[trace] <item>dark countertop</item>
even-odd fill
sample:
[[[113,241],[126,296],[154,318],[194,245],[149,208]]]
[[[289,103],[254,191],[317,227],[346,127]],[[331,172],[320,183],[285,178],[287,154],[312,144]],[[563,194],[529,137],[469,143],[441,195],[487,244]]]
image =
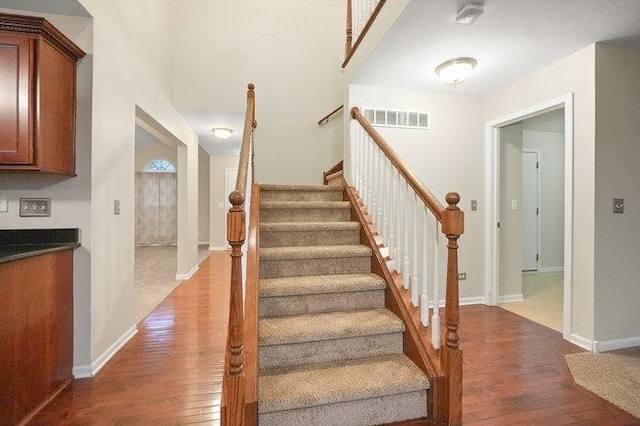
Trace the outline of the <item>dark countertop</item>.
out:
[[[80,246],[78,242],[78,237],[79,233],[77,228],[71,228],[69,229],[32,229],[0,230],[0,264],[63,250],[72,250]]]

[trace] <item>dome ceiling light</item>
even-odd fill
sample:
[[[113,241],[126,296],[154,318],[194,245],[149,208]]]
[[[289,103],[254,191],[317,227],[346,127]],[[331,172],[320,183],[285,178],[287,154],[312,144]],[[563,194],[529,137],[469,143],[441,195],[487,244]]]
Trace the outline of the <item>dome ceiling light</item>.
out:
[[[482,4],[468,4],[464,7],[456,14],[455,21],[457,24],[466,25],[470,25],[474,23],[484,12],[484,8]]]
[[[233,129],[232,129],[228,127],[215,127],[211,129],[215,137],[219,139],[228,139],[231,135],[233,133]]]
[[[455,87],[469,77],[469,76],[476,66],[477,62],[474,58],[466,57],[459,57],[444,62],[436,67],[435,72],[446,84],[451,85]]]

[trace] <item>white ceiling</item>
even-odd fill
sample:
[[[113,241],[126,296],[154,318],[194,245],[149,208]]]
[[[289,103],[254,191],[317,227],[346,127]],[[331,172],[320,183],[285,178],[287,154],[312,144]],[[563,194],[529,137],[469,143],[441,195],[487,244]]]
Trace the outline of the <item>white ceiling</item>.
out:
[[[616,44],[640,49],[640,0],[479,0],[475,1],[445,0],[412,0],[378,48],[374,52],[353,81],[358,84],[435,91],[443,91],[475,95],[485,94],[522,77],[595,42],[616,40]],[[437,65],[449,59],[468,55],[477,59],[478,64],[472,76],[456,88],[447,87],[438,79],[434,71]],[[484,3],[485,11],[475,24],[468,26],[456,24],[454,18],[459,9],[471,2]]]
[[[0,0],[0,8],[4,8],[18,10],[63,15],[87,17],[92,17],[83,6],[76,0]]]
[[[222,156],[230,156],[239,155],[240,148],[244,123],[245,112],[219,112],[188,110],[180,110],[181,114],[189,124],[197,133],[199,137],[199,145],[211,155]],[[233,133],[228,139],[224,140],[217,139],[212,132],[212,127],[228,127],[233,129]]]

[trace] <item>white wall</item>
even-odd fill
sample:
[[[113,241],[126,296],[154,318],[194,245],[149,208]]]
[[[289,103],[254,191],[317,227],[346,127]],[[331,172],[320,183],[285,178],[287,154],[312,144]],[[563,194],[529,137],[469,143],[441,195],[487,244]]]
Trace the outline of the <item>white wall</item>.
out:
[[[624,346],[640,344],[640,253],[640,144],[638,138],[640,131],[640,83],[638,79],[640,72],[640,52],[598,44],[595,53],[596,85],[596,161],[595,216],[596,222],[595,245],[595,292],[596,296],[595,319],[595,338],[600,344],[621,339],[635,339]],[[625,198],[625,214],[612,214],[612,198]]]
[[[500,128],[500,243],[499,297],[501,301],[517,300],[522,297],[523,292],[522,287],[522,212],[520,207],[522,203],[522,150],[523,146],[522,123]],[[517,201],[517,210],[512,209],[512,200]]]
[[[556,132],[528,130],[528,120],[524,120],[523,147],[527,149],[539,150],[540,154],[539,162],[540,186],[540,198],[539,202],[540,208],[540,266],[541,272],[562,270],[564,263],[564,160],[564,132]]]
[[[146,166],[152,161],[159,159],[164,159],[172,163],[177,169],[177,150],[169,148],[169,147],[161,142],[157,141],[157,142],[149,144],[135,151],[135,171],[144,171]]]
[[[172,18],[169,0],[149,0],[132,2],[123,0],[105,2],[98,0],[80,0],[93,17],[94,27],[93,49],[94,53],[92,137],[92,208],[91,212],[92,240],[91,300],[81,300],[83,304],[91,306],[91,355],[88,364],[76,365],[83,372],[96,371],[135,330],[133,302],[134,268],[134,176],[135,158],[134,147],[136,107],[144,111],[181,143],[185,169],[181,201],[190,207],[179,212],[179,238],[188,249],[178,260],[178,270],[188,271],[197,265],[197,207],[198,153],[197,136],[170,103],[169,81],[166,68]],[[121,215],[113,215],[113,199],[121,200]]]
[[[512,113],[573,93],[574,97],[574,174],[573,189],[574,203],[573,226],[573,260],[572,332],[578,340],[591,341],[594,337],[594,241],[595,217],[593,209],[595,199],[595,46],[591,45],[515,82],[484,96],[482,102],[484,122],[491,122]]]
[[[341,65],[344,50],[345,0],[306,1],[294,0],[255,1],[251,0],[191,0],[187,2],[174,2],[171,38],[174,56],[173,77],[176,104],[179,108],[218,111],[244,111],[246,86],[249,81],[256,84],[256,110],[258,125],[256,132],[256,182],[321,183],[322,173],[342,158],[342,128],[338,126],[318,126],[316,121],[343,102]]]
[[[210,250],[217,250],[226,249],[227,245],[226,233],[226,214],[231,205],[225,195],[225,184],[226,169],[237,169],[239,156],[227,156],[223,157],[215,156],[210,156]]]
[[[454,191],[461,195],[460,207],[465,213],[465,231],[459,242],[459,271],[467,273],[467,280],[460,283],[461,298],[479,297],[483,294],[482,287],[483,268],[482,259],[477,253],[482,253],[482,161],[482,126],[481,103],[479,97],[452,94],[351,85],[349,104],[353,106],[408,110],[428,111],[431,115],[431,129],[423,130],[377,127],[379,132],[432,193],[445,205],[444,198],[447,192]],[[479,210],[474,212],[469,209],[471,200],[479,200]]]
[[[199,244],[208,244],[210,239],[210,159],[210,155],[203,149],[199,147],[198,184],[198,205],[199,209],[198,216],[198,240]]]

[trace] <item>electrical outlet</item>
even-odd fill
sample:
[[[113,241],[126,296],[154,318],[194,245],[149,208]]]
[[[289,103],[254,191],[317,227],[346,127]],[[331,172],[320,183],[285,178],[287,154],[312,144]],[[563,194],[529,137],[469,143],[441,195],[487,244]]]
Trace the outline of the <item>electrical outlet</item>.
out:
[[[8,199],[5,197],[0,197],[0,213],[4,213],[8,212]]]
[[[458,279],[459,281],[464,280],[468,279],[467,278],[467,273],[459,273],[458,275]]]
[[[47,198],[20,198],[20,211],[19,215],[22,217],[51,217],[51,199]]]

